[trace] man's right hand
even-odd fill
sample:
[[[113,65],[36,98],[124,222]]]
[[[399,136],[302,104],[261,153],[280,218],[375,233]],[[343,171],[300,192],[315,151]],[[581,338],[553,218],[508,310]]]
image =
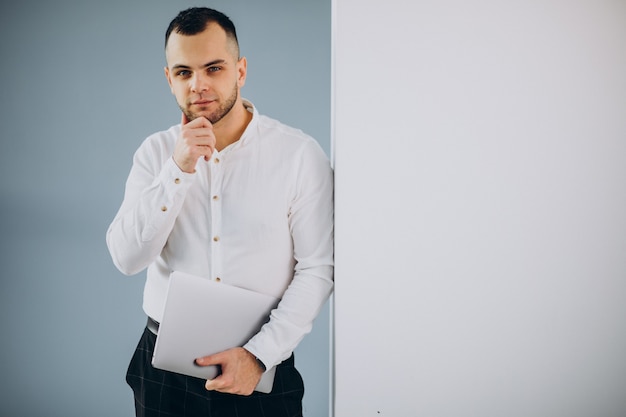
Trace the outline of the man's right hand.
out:
[[[209,120],[203,117],[199,117],[190,122],[184,113],[182,113],[181,128],[181,133],[176,143],[173,156],[174,161],[182,171],[189,173],[195,172],[195,167],[199,158],[203,157],[206,162],[211,158],[216,145],[216,139],[214,134],[212,125]]]

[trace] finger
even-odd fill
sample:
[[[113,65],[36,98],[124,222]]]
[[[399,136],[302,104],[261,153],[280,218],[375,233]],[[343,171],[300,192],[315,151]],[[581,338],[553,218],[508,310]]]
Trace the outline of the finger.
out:
[[[209,127],[205,126],[193,126],[194,121],[184,127],[187,131],[185,134],[189,137],[197,138],[202,139],[213,139],[215,135],[213,129]]]
[[[221,365],[220,361],[219,363],[219,358],[216,358],[217,355],[211,355],[209,356],[202,357],[195,359],[195,361],[196,365],[200,366],[204,366]]]
[[[202,155],[203,156],[211,157],[213,155],[216,144],[216,139],[212,131],[205,132],[199,131],[201,132],[193,132],[187,137],[188,145],[194,149],[198,156]]]
[[[195,117],[195,118],[191,120],[184,115],[187,121],[187,126],[194,128],[194,129],[199,128],[208,128],[212,129],[213,125],[212,124],[206,117],[202,116]]]
[[[215,378],[205,382],[205,389],[209,391],[216,391],[224,393],[234,394],[241,395],[250,395],[253,391],[253,389],[246,389],[235,383],[232,375],[221,374]]]

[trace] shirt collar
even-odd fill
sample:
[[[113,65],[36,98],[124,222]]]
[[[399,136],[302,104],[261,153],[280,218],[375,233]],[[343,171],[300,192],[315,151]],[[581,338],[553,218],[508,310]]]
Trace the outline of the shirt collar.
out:
[[[254,133],[257,129],[259,114],[256,108],[253,103],[246,99],[242,99],[243,105],[253,116],[238,142],[242,145],[244,145],[250,140],[254,139]]]

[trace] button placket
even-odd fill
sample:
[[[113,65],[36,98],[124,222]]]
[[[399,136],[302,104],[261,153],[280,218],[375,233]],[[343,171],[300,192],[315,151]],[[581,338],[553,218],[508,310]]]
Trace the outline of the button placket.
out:
[[[223,180],[222,163],[218,154],[213,157],[210,163],[211,177],[211,185],[209,194],[211,210],[211,230],[212,234],[210,243],[211,249],[211,278],[218,282],[222,281],[221,275],[222,271],[222,253],[221,246],[222,216],[221,193]]]

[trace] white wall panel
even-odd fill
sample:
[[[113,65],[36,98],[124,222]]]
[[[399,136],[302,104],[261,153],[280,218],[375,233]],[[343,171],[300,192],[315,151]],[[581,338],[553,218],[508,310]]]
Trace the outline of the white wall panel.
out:
[[[626,3],[622,1],[470,1],[334,0],[333,57],[334,154],[336,181],[335,402],[335,416],[611,417],[626,416],[626,133]]]

